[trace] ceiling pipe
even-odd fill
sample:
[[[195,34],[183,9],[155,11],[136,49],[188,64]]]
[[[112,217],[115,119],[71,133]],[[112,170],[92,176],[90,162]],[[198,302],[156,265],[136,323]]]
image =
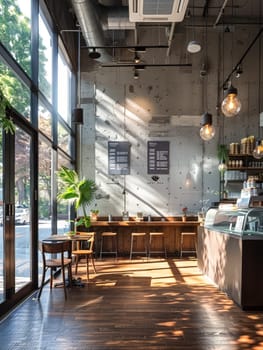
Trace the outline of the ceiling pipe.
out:
[[[88,0],[89,1],[83,0],[71,0],[72,5],[81,29],[81,31],[87,45],[90,46],[105,46],[105,39],[103,31],[98,14],[98,9],[94,5],[92,1]],[[104,49],[101,53],[100,51],[101,56],[97,60],[101,62],[105,62],[111,60],[111,56]]]
[[[214,27],[217,26],[218,23],[220,19],[223,14],[225,8],[227,4],[228,0],[224,0],[224,2],[221,7],[219,11],[219,13],[216,20],[214,24]]]
[[[175,27],[175,23],[174,21],[171,25],[171,27],[168,39],[168,43],[167,56],[171,56],[170,55],[172,40],[174,35]]]

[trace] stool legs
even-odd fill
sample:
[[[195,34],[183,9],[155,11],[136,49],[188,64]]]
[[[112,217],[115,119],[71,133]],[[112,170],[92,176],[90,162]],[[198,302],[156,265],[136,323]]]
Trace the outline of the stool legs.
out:
[[[180,245],[180,257],[182,258],[183,253],[193,253],[197,254],[197,250],[196,237],[196,233],[192,232],[181,232]],[[184,250],[184,238],[186,237],[190,237],[194,239],[195,250]]]
[[[103,232],[101,236],[100,253],[100,259],[102,259],[102,255],[105,254],[115,254],[116,258],[117,258],[117,250],[118,252],[117,243],[117,234],[113,232]],[[112,249],[113,250],[108,251],[104,251],[104,239],[111,239]]]
[[[167,254],[165,242],[165,237],[163,232],[150,232],[149,245],[149,255],[148,255],[150,258],[151,253],[163,253],[165,257],[166,258],[167,258]],[[162,240],[162,244],[163,250],[152,250],[152,242],[154,238],[158,238],[158,237]]]
[[[146,234],[147,233],[133,233],[131,234],[131,238],[130,255],[130,259],[132,259],[133,254],[140,254],[145,253],[146,258],[148,257],[147,252]],[[134,239],[139,239],[137,238],[142,237],[144,240],[144,246],[145,250],[143,251],[134,251]]]

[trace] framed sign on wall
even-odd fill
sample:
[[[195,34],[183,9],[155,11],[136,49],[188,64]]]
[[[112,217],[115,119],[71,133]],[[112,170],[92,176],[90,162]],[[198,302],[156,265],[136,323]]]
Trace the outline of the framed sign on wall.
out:
[[[169,174],[169,141],[148,141],[147,148],[147,170],[148,174]]]
[[[126,141],[109,141],[108,144],[108,174],[113,175],[125,175],[130,174],[130,143]]]

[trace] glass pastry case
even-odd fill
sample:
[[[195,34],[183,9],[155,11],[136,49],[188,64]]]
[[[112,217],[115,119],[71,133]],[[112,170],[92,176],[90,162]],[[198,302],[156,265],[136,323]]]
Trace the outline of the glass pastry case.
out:
[[[213,208],[209,209],[206,215],[205,220],[204,226],[211,230],[234,234],[241,236],[253,235],[254,234],[263,236],[263,207],[256,207],[254,208],[237,209],[235,208],[221,208],[223,209]]]

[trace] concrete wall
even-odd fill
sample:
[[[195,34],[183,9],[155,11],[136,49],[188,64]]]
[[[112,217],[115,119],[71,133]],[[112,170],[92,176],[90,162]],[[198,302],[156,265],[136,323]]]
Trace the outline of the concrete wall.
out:
[[[82,55],[82,69],[81,100],[85,113],[85,124],[80,129],[81,139],[80,172],[88,178],[94,178],[99,188],[98,198],[94,204],[100,211],[101,215],[121,215],[125,207],[132,216],[141,211],[146,215],[180,215],[182,207],[188,207],[189,212],[196,213],[203,207],[219,200],[219,178],[217,148],[219,143],[239,142],[242,137],[259,134],[258,119],[260,106],[258,101],[259,75],[258,42],[250,51],[243,63],[244,72],[239,79],[233,78],[233,83],[239,90],[239,94],[242,101],[242,111],[236,118],[227,118],[222,115],[219,107],[223,94],[222,83],[245,51],[257,33],[257,27],[249,32],[241,28],[237,31],[223,34],[220,30],[208,31],[207,46],[198,54],[186,54],[186,46],[189,34],[175,34],[170,57],[165,57],[166,63],[191,63],[192,67],[183,68],[175,67],[148,67],[143,71],[139,71],[139,80],[133,80],[133,68],[103,68],[96,66],[91,70],[91,62]],[[147,172],[147,143],[151,140],[166,140],[170,142],[170,175],[159,175],[159,180],[154,182]],[[108,176],[108,141],[129,141],[131,145],[131,175]],[[201,115],[207,111],[213,114],[213,123],[216,128],[216,137],[208,142],[202,141],[199,135]],[[164,59],[159,50],[148,50],[143,59],[148,63],[163,63]],[[203,63],[206,63],[207,75],[201,77],[200,73]],[[186,186],[186,175],[191,173],[191,184]],[[204,46],[204,33],[198,33]],[[130,59],[129,53],[127,57],[118,57],[118,59]],[[122,193],[126,188],[126,198]]]

